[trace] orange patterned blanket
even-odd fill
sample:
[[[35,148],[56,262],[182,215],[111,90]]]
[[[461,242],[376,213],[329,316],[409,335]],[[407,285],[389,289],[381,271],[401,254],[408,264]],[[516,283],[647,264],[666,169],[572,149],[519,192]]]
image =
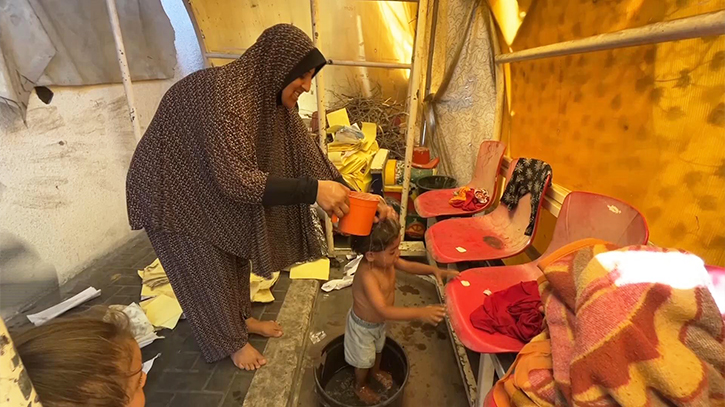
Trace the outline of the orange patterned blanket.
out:
[[[725,329],[721,313],[711,293],[712,284],[701,259],[686,252],[643,246],[620,248],[591,238],[563,247],[539,263],[544,273],[539,282],[548,328],[523,348],[507,375],[496,384],[493,390],[493,399],[497,406],[537,406],[571,405],[591,407],[610,406],[651,406],[668,405],[691,406],[725,406]]]

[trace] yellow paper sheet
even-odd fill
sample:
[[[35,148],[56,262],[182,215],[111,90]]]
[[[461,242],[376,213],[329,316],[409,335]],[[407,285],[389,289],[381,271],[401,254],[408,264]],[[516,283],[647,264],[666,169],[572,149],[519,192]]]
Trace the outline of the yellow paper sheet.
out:
[[[177,300],[165,295],[160,295],[152,299],[139,303],[142,309],[154,327],[163,328],[174,329],[178,322],[182,314],[182,309]]]
[[[374,154],[379,148],[376,139],[377,125],[373,123],[367,122],[362,122],[362,131],[365,136],[362,145],[362,149],[367,152]]]
[[[329,258],[322,258],[314,261],[293,266],[290,270],[290,279],[314,279],[327,281],[329,279],[330,263]]]
[[[158,258],[156,260],[142,270],[139,270],[138,274],[142,279],[147,280],[160,277],[165,277],[166,275],[164,270]]]
[[[256,292],[253,299],[252,300],[253,302],[264,303],[269,303],[274,302],[275,298],[270,289],[264,289]]]
[[[160,278],[167,278],[165,271],[158,258],[156,260],[142,270],[138,270],[138,275],[143,281],[141,294],[141,298],[143,299],[155,297],[159,295],[166,295],[176,300],[176,296],[170,284],[169,283],[153,288],[146,284],[149,281]]]
[[[270,289],[277,281],[279,277],[279,272],[274,272],[272,275],[272,279],[265,279],[252,273],[250,275],[250,298],[252,302],[257,302],[266,303],[274,301],[274,297]]]
[[[361,146],[362,142],[354,143],[355,144],[339,142],[335,141],[328,144],[328,152],[344,152],[348,151],[359,150]]]
[[[166,284],[159,287],[153,288],[146,285],[142,285],[141,298],[146,298],[155,297],[161,295],[165,295],[175,300],[176,296],[170,284]]]
[[[328,132],[333,131],[333,132],[337,130],[332,130],[333,127],[339,128],[345,126],[351,126],[348,115],[347,110],[343,108],[343,109],[328,113],[326,114],[328,125]]]
[[[339,169],[343,164],[343,156],[344,152],[328,152],[328,159]]]

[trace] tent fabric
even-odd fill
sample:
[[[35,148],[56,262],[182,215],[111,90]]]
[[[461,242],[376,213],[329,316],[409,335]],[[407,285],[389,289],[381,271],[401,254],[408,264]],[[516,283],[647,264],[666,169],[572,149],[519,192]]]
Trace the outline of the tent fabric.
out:
[[[435,125],[432,133],[427,136],[435,154],[441,158],[441,172],[464,182],[472,178],[479,145],[484,141],[495,137],[493,133],[496,94],[493,73],[493,54],[489,29],[490,15],[485,2],[473,0],[450,0],[439,4],[431,77],[431,93],[438,93],[431,107],[435,113]],[[452,69],[450,82],[442,89],[442,82]],[[457,61],[455,54],[462,40],[464,41],[462,51]]]
[[[396,1],[322,1],[320,5],[318,25],[319,35],[318,47],[325,57],[334,60],[364,60],[378,62],[409,62],[412,56],[413,42],[417,19],[417,3]],[[188,0],[195,20],[203,37],[203,43],[208,53],[241,54],[265,28],[278,23],[290,23],[302,29],[312,38],[310,2],[294,0],[265,1],[251,0]],[[321,72],[325,82],[327,107],[331,108],[339,100],[344,100],[346,95],[374,96],[401,101],[406,99],[409,69],[384,69],[360,67],[329,67]],[[305,116],[317,110],[314,86],[312,92],[301,96],[299,101],[300,111]],[[219,66],[228,63],[229,59],[209,58],[210,65]]]
[[[105,2],[94,0],[1,0],[0,5],[0,83],[0,100],[24,117],[32,87],[43,85],[74,86],[122,82],[116,55],[116,48]],[[176,60],[173,28],[159,0],[117,0],[117,7],[132,80],[164,79],[173,77]]]
[[[725,39],[718,36],[513,63],[507,81],[510,108],[504,116],[503,141],[508,143],[511,156],[531,156],[549,162],[557,174],[557,184],[571,190],[588,190],[625,200],[642,211],[649,222],[652,242],[659,245],[677,247],[696,253],[712,264],[725,265],[725,140],[722,136],[725,129]],[[511,48],[516,51],[724,9],[725,0],[701,2],[676,0],[630,0],[615,2],[563,2],[539,0],[531,7]]]

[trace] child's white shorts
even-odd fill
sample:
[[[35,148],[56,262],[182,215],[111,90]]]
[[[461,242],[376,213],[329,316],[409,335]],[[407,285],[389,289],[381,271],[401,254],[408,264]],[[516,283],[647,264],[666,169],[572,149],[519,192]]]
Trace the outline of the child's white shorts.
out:
[[[384,323],[370,323],[359,318],[351,309],[348,316],[345,333],[344,340],[345,359],[347,363],[356,368],[365,369],[373,367],[377,353],[381,353],[385,344],[386,334],[386,327]]]

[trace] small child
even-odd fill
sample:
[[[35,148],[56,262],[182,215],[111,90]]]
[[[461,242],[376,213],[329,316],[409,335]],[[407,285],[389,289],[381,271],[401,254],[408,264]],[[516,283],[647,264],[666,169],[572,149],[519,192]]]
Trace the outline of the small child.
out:
[[[445,308],[441,305],[431,305],[424,307],[394,307],[395,293],[396,269],[413,274],[426,275],[434,275],[440,282],[444,276],[456,276],[457,272],[442,270],[428,265],[404,260],[400,258],[400,225],[397,220],[388,218],[374,225],[370,235],[362,237],[353,237],[351,243],[352,248],[355,252],[364,256],[356,272],[352,285],[353,297],[353,306],[349,314],[344,337],[345,361],[355,368],[355,393],[364,403],[373,404],[379,402],[380,397],[367,385],[369,376],[388,389],[393,385],[391,374],[380,369],[381,355],[386,338],[385,321],[404,321],[419,320],[436,326],[445,316]]]
[[[143,407],[145,403],[144,387],[147,375],[142,371],[142,356],[138,345],[129,328],[130,321],[124,313],[103,308],[95,308],[87,315],[56,319],[38,327],[33,327],[26,331],[11,335],[18,354],[33,385],[44,407],[93,406],[118,407]]]

